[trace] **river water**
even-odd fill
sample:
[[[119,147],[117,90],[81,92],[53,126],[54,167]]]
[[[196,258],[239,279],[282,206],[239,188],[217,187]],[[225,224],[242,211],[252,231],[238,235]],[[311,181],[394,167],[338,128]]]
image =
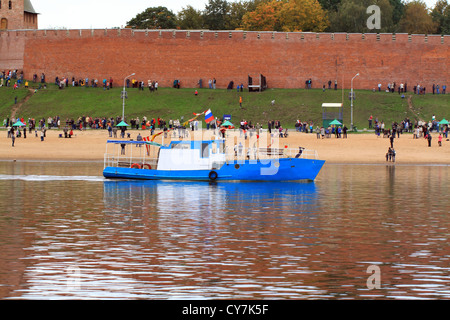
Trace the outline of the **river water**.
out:
[[[0,162],[0,299],[307,299],[450,299],[450,251],[449,242],[450,214],[448,185],[450,166],[364,165],[325,165],[314,183],[225,183],[105,181],[101,175],[102,164],[53,162]]]

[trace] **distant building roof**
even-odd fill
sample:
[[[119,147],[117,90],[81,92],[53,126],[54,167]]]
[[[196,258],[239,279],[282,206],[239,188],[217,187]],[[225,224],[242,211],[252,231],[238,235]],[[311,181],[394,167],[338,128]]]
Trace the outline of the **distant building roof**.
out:
[[[24,0],[24,11],[30,13],[37,14],[37,13],[33,7],[33,5],[32,5],[30,0]]]

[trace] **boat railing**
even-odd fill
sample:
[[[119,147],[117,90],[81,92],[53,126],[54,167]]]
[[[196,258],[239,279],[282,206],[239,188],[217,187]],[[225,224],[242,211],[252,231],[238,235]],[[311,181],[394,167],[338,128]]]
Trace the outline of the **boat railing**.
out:
[[[104,159],[104,167],[116,167],[131,168],[131,167],[144,169],[149,168],[156,169],[158,163],[158,159],[154,158],[147,158],[143,159],[142,157],[134,157],[118,156],[115,154],[105,154]]]
[[[316,160],[319,158],[316,150],[301,148],[293,149],[295,148],[286,148],[284,153],[286,157],[290,158],[294,158],[298,156],[300,158],[305,159]]]
[[[269,160],[287,158],[296,158],[316,160],[318,159],[317,151],[309,149],[301,148],[294,149],[292,148],[276,148],[267,147],[263,148],[250,148],[229,152],[231,151],[226,152],[225,162],[240,160]],[[106,153],[104,157],[104,167],[114,167],[152,169],[157,169],[158,163],[158,159],[156,158],[144,156],[130,156]],[[220,163],[216,163],[217,159],[212,164],[213,167],[220,167]]]
[[[254,150],[256,149],[243,149],[242,151],[238,150],[237,152],[227,153],[226,157],[227,161],[248,159],[252,160],[256,159],[260,160],[264,160],[285,158],[296,158],[316,160],[318,159],[318,154],[316,150],[301,148],[296,149],[290,148],[261,148]]]

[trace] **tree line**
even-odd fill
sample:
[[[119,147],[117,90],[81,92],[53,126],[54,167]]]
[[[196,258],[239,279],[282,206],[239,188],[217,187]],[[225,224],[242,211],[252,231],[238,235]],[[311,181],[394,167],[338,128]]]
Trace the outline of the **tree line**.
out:
[[[193,30],[237,30],[260,31],[297,32],[337,32],[360,33],[398,33],[421,34],[450,34],[450,6],[447,0],[438,0],[434,8],[428,8],[424,2],[419,0],[408,1],[398,0],[240,0],[236,1],[216,0],[209,0],[203,10],[198,10],[189,5],[183,8],[176,14],[162,6],[148,8],[126,23],[127,27],[137,29],[170,29]],[[375,4],[379,9],[379,24],[375,30],[369,26],[367,22],[371,15],[367,8]]]

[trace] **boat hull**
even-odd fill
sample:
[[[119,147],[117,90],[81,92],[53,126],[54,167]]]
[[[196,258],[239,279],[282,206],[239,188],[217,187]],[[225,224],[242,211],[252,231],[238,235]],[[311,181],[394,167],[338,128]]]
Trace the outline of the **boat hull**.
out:
[[[254,160],[230,163],[225,163],[220,169],[212,170],[166,170],[138,169],[118,167],[106,167],[103,172],[104,178],[121,179],[160,180],[184,180],[207,181],[280,181],[315,180],[325,161],[319,160],[287,158],[273,160],[261,161]]]

